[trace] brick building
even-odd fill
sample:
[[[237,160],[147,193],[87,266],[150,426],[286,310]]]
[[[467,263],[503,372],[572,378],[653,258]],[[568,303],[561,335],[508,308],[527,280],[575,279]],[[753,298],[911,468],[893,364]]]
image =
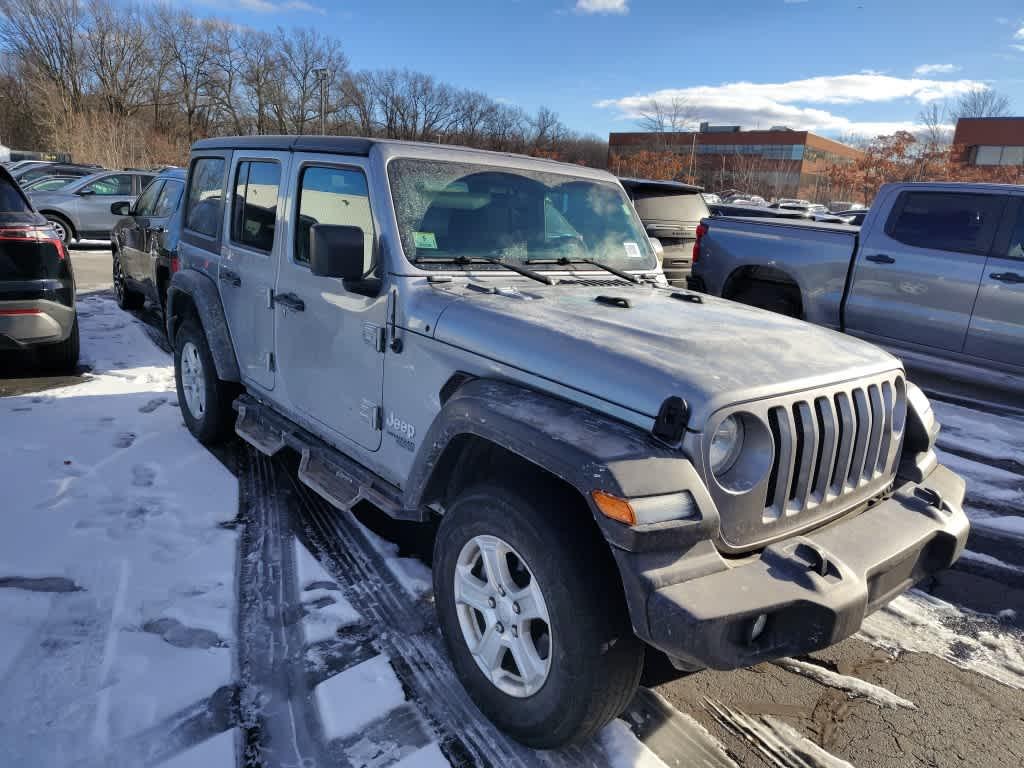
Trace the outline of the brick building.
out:
[[[862,154],[859,150],[809,132],[779,128],[745,131],[736,126],[711,126],[703,124],[698,132],[653,133],[649,132],[614,133],[609,134],[609,168],[613,173],[630,174],[629,157],[643,151],[673,153],[683,161],[684,173],[689,175],[691,167],[698,183],[710,191],[736,189],[770,198],[793,197],[828,202],[829,186],[824,170],[831,164],[853,161]]]
[[[957,121],[953,142],[956,147],[962,148],[961,161],[974,166],[1024,166],[1024,117],[1002,117],[1000,118],[962,118]]]

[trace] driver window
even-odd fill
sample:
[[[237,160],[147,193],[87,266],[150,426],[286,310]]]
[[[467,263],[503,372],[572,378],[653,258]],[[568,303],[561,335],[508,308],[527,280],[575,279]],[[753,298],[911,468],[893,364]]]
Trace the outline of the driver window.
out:
[[[295,261],[301,264],[309,264],[310,229],[315,224],[358,226],[364,232],[364,271],[369,271],[373,263],[374,230],[366,180],[362,171],[348,168],[309,166],[302,171],[298,204],[298,224],[296,228]]]
[[[156,181],[148,186],[139,197],[136,203],[133,215],[140,216],[147,216],[152,213],[156,199],[163,185],[163,181]]]

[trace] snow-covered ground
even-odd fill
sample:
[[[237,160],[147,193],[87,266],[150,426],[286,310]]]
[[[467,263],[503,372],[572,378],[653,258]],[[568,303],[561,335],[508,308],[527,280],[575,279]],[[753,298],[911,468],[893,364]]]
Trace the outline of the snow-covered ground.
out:
[[[240,537],[234,524],[239,511],[239,481],[187,433],[177,406],[171,360],[134,316],[120,311],[110,299],[96,293],[79,300],[84,362],[93,369],[82,384],[0,399],[0,532],[0,764],[43,768],[156,764],[181,768],[235,766],[249,726],[233,704],[240,684],[237,594]],[[372,620],[315,555],[287,530],[277,532],[293,563],[296,599],[273,607],[286,622],[297,622],[299,658],[313,680],[306,700],[326,752],[354,765],[448,766],[430,696],[411,696],[400,643],[383,643]],[[859,637],[890,650],[928,653],[1017,689],[1024,687],[1024,646],[1005,620],[974,614],[914,591],[868,619]],[[968,478],[968,507],[974,522],[1009,534],[1024,533],[1024,423],[939,402],[935,408],[943,422],[942,459]],[[666,729],[645,735],[645,723],[635,710],[608,727],[588,752],[561,758],[538,755],[530,764],[572,765],[583,754],[618,768],[664,765]],[[709,701],[717,721],[774,760],[813,753],[819,764],[840,765],[784,722],[769,717],[753,718]],[[904,700],[884,688],[801,660],[782,660],[781,667],[885,708],[926,709],[929,702]],[[409,605],[422,607],[430,598],[430,573],[421,563],[397,556],[396,546],[364,530],[363,534]],[[688,714],[672,711],[673,727],[724,766],[733,761]],[[381,725],[405,718],[421,736],[388,750]],[[270,689],[255,692],[256,713],[273,711]],[[361,649],[351,663],[335,668],[342,647]]]
[[[154,346],[136,320],[105,298],[89,297],[79,302],[83,359],[94,371],[83,384],[0,400],[0,462],[5,478],[0,507],[0,613],[3,617],[0,644],[0,735],[5,765],[57,766],[118,750],[119,742],[162,723],[172,724],[177,713],[201,703],[233,680],[233,660],[236,533],[217,524],[234,519],[238,507],[236,479],[187,433],[178,410],[169,356]]]

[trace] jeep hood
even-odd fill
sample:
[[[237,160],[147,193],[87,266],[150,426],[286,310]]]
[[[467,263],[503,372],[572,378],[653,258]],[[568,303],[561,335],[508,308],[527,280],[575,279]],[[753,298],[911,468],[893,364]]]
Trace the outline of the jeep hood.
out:
[[[666,397],[680,396],[689,404],[691,429],[697,429],[712,412],[726,405],[802,390],[901,368],[900,361],[877,347],[845,335],[776,314],[701,294],[699,303],[674,298],[682,293],[645,286],[584,288],[562,284],[551,288],[524,286],[517,292],[488,293],[452,288],[462,296],[445,309],[435,327],[434,338],[506,365],[654,418]],[[627,300],[629,306],[614,306],[597,299],[601,296]]]

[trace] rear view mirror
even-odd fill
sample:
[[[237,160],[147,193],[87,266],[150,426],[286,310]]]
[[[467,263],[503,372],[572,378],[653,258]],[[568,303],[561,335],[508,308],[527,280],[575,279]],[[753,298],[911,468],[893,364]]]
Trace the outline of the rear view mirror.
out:
[[[349,281],[357,281],[364,277],[364,233],[360,227],[340,225],[314,224],[310,230],[310,265],[312,273],[318,276],[339,278]]]
[[[110,209],[111,213],[118,216],[129,216],[131,211],[131,203],[127,202],[118,202],[111,204]]]

